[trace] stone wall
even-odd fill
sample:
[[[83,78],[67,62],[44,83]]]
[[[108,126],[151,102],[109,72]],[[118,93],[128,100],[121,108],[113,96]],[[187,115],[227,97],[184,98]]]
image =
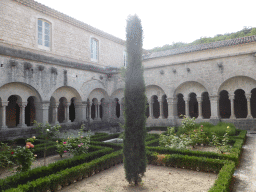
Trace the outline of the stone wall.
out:
[[[27,0],[21,1],[2,0],[0,3],[0,10],[2,14],[0,16],[1,21],[0,36],[0,42],[12,45],[20,46],[24,49],[30,49],[37,51],[43,52],[47,54],[61,56],[67,58],[76,59],[77,61],[90,63],[101,66],[111,66],[120,67],[124,64],[123,53],[125,49],[124,45],[124,41],[113,36],[82,23],[74,19],[71,19],[67,16],[40,4],[32,1],[33,3]],[[50,50],[45,50],[38,47],[37,38],[37,23],[38,19],[43,19],[51,24],[51,45]],[[96,38],[99,43],[99,58],[97,62],[91,61],[90,42],[90,38]]]

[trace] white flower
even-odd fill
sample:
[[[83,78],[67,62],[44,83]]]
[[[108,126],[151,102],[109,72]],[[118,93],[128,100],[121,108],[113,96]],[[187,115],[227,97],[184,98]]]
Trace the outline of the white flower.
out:
[[[48,131],[49,131],[49,129],[45,130]]]

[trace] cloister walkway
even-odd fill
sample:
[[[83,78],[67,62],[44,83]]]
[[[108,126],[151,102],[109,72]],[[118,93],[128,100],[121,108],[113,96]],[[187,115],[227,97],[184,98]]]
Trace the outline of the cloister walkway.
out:
[[[243,147],[243,151],[240,164],[239,166],[234,173],[235,179],[234,185],[233,192],[255,192],[256,190],[256,132],[254,131],[248,131],[247,134],[247,139],[244,146]]]

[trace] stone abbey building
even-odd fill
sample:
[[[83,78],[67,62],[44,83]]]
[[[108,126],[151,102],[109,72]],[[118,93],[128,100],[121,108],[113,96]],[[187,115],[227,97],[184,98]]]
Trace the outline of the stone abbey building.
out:
[[[32,0],[0,0],[0,7],[0,140],[16,138],[32,134],[33,121],[53,124],[60,123],[63,128],[78,127],[84,122],[88,128],[96,129],[117,126],[119,122],[124,122],[123,113],[124,82],[119,69],[126,65],[125,41],[104,32]],[[147,126],[173,126],[181,123],[181,114],[196,118],[198,122],[202,121],[211,122],[215,124],[220,121],[233,122],[240,129],[255,129],[256,107],[256,36],[241,38],[151,53],[145,52],[143,56],[144,75],[148,102],[147,119]]]

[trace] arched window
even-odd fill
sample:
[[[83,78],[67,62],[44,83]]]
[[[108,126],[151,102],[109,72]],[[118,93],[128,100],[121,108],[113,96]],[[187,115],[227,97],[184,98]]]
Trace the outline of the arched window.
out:
[[[48,22],[42,19],[38,19],[38,33],[37,37],[38,41],[38,47],[43,49],[50,50],[51,44],[51,24]]]

